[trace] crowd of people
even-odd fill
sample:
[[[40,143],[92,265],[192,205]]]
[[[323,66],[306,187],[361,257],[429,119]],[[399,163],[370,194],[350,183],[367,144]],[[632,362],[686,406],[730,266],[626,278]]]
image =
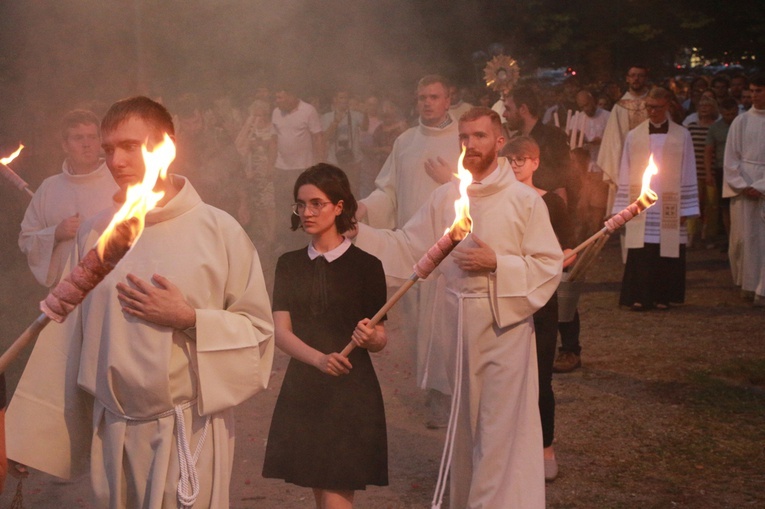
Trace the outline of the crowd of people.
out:
[[[268,385],[275,345],[291,358],[269,431],[263,475],[312,489],[318,509],[352,507],[354,490],[387,483],[387,441],[383,397],[369,356],[391,342],[408,351],[428,408],[427,428],[446,428],[447,441],[434,505],[440,505],[450,464],[450,507],[544,507],[544,483],[556,478],[559,467],[553,446],[555,406],[551,374],[572,372],[582,366],[579,313],[560,319],[555,288],[577,260],[567,253],[637,198],[650,159],[659,169],[650,182],[657,203],[627,224],[621,236],[625,266],[619,304],[634,311],[666,311],[685,300],[685,251],[696,247],[728,251],[734,282],[755,306],[765,305],[765,75],[652,79],[646,66],[634,65],[625,72],[626,91],[617,83],[584,83],[573,75],[554,88],[528,78],[497,93],[485,88],[458,87],[440,75],[427,75],[416,83],[414,101],[402,104],[387,94],[357,95],[337,88],[326,103],[289,85],[261,86],[240,105],[224,94],[207,103],[191,92],[167,104],[139,96],[115,102],[101,119],[85,109],[68,112],[61,123],[62,171],[44,181],[25,214],[18,242],[37,281],[53,288],[101,233],[127,188],[144,177],[141,143],[157,143],[164,132],[174,136],[178,152],[169,177],[158,184],[165,194],[135,248],[64,324],[47,328],[13,397],[8,414],[9,457],[14,475],[27,475],[26,465],[63,477],[76,476],[88,463],[98,507],[200,507],[227,507],[234,442],[232,408]],[[452,222],[458,187],[456,163],[461,149],[473,182],[467,187],[474,230],[426,279],[415,284],[379,324],[368,321]],[[350,339],[358,348],[346,357],[339,353]]]

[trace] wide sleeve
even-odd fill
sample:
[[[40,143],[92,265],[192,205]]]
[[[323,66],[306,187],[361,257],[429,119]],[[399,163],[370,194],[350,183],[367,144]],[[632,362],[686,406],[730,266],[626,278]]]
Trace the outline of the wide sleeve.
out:
[[[375,190],[368,196],[360,201],[367,207],[367,223],[374,228],[387,229],[393,229],[396,225],[397,196],[398,172],[397,155],[400,149],[400,142],[398,138],[394,143],[392,150],[382,167],[375,181]]]
[[[745,127],[745,116],[739,116],[734,119],[729,131],[726,143],[724,157],[724,182],[729,186],[729,190],[724,190],[724,197],[729,197],[736,196],[751,184],[741,167],[742,163],[742,157],[743,127]]]
[[[693,143],[690,133],[686,130],[684,134],[683,156],[681,172],[680,207],[680,217],[691,217],[700,215],[699,196],[697,173],[695,154]]]
[[[598,155],[597,165],[603,170],[603,179],[618,184],[622,157],[622,148],[624,141],[620,121],[619,106],[615,106],[607,121]]]
[[[617,190],[611,214],[617,214],[629,205],[629,197],[630,161],[629,156],[631,137],[628,135],[625,141],[621,155],[619,171],[618,176],[618,180],[615,181],[617,185]]]
[[[225,236],[227,259],[216,262],[228,264],[228,273],[224,283],[224,301],[222,309],[196,309],[196,364],[198,380],[198,397],[200,413],[204,415],[213,413],[238,405],[267,386],[274,356],[273,323],[269,301],[260,261],[256,250],[243,231],[235,231]]]
[[[49,287],[57,282],[57,276],[62,272],[71,253],[72,245],[71,241],[56,244],[55,239],[55,231],[58,225],[47,225],[45,217],[45,187],[41,186],[33,197],[25,213],[21,226],[21,231],[19,237],[19,246],[22,252],[26,255],[28,264],[35,278],[41,285]]]
[[[504,253],[497,253],[497,270],[489,275],[490,301],[495,321],[499,327],[506,327],[524,320],[546,304],[557,289],[561,276],[563,255],[551,225],[546,206],[541,198],[537,197],[531,205],[520,235],[520,245],[509,249]]]
[[[71,479],[88,471],[92,430],[92,419],[93,397],[78,387],[77,380],[81,348],[82,332],[79,306],[60,324],[51,322],[40,334],[10,403],[6,417],[7,457],[33,468],[64,479]]]
[[[359,224],[359,232],[356,238],[356,246],[380,259],[386,276],[400,280],[408,279],[413,272],[414,265],[419,259],[441,236],[445,230],[451,223],[451,218],[447,224],[442,220],[439,205],[442,187],[451,185],[457,193],[456,184],[450,183],[443,186],[430,195],[427,201],[401,229],[393,230],[376,229],[363,224]]]

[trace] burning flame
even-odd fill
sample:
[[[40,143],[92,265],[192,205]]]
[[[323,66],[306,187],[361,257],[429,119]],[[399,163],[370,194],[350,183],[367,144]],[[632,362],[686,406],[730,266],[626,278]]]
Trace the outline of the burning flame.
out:
[[[6,165],[13,161],[20,153],[24,147],[24,145],[20,143],[19,147],[14,153],[7,157],[3,158],[0,159],[0,163],[4,165]]]
[[[459,188],[459,198],[454,202],[455,212],[455,219],[452,226],[448,229],[450,238],[454,241],[460,241],[465,238],[472,228],[472,219],[469,212],[469,201],[467,193],[467,189],[472,181],[472,175],[468,170],[464,168],[463,163],[467,147],[463,146],[461,154],[458,161],[458,172],[456,176],[460,179]]]
[[[651,177],[658,174],[658,169],[654,162],[653,155],[652,153],[650,156],[648,165],[645,170],[642,178],[641,199],[644,198],[652,204],[658,200],[658,196],[650,187]]]
[[[176,154],[175,145],[166,132],[163,141],[155,146],[152,151],[148,151],[145,144],[142,145],[142,152],[145,165],[145,173],[141,183],[128,187],[125,202],[113,218],[110,224],[98,239],[97,248],[99,256],[103,261],[105,248],[117,225],[134,219],[138,221],[131,221],[132,239],[124,239],[132,246],[142,233],[145,222],[145,215],[154,208],[164,195],[164,191],[155,192],[154,188],[158,179],[164,180],[167,176],[167,171],[170,164],[174,159]]]

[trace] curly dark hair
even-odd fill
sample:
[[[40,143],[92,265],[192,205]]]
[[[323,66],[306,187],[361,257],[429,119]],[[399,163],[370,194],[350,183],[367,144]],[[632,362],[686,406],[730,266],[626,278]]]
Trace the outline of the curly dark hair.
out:
[[[355,215],[358,207],[357,202],[350,189],[349,181],[346,174],[339,167],[326,163],[319,163],[307,169],[298,176],[293,189],[293,199],[297,201],[298,189],[304,185],[314,185],[324,193],[334,205],[343,200],[343,211],[335,218],[335,224],[340,234],[352,229],[356,223]],[[299,216],[291,214],[291,229],[294,231],[301,227]]]

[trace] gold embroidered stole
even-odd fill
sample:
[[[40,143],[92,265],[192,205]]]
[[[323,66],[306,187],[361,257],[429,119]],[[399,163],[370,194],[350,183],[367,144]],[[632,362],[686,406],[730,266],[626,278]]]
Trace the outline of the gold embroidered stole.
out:
[[[684,142],[684,128],[670,121],[668,133],[661,153],[661,167],[657,163],[661,187],[660,202],[653,206],[661,206],[660,220],[660,256],[675,258],[679,257],[680,233],[680,195]],[[629,186],[629,203],[634,202],[640,195],[642,184],[642,177],[648,163],[651,152],[648,121],[644,121],[636,130],[629,156],[630,165]],[[626,248],[642,248],[644,243],[646,214],[642,213],[626,224]]]

